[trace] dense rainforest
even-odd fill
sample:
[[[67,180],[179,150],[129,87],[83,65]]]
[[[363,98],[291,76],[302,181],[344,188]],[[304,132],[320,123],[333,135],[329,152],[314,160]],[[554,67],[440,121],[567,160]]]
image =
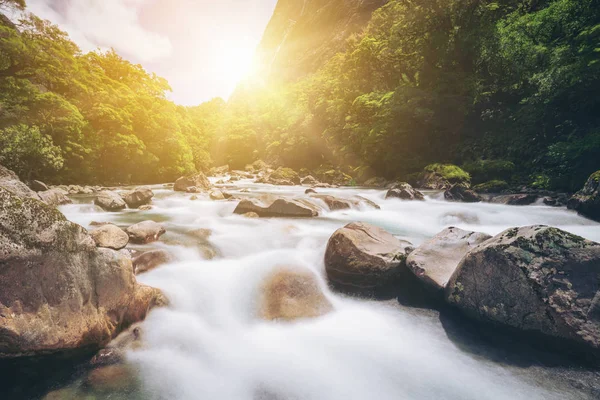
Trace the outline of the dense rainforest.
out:
[[[0,162],[25,177],[65,182],[153,182],[171,180],[184,173],[226,163],[237,169],[260,158],[276,165],[312,169],[327,166],[341,167],[359,182],[374,176],[405,180],[431,163],[454,163],[471,173],[475,183],[497,178],[534,187],[572,191],[580,188],[590,174],[600,168],[600,0],[399,0],[361,2],[355,1],[319,0],[305,2],[301,8],[291,1],[280,1],[258,53],[263,69],[242,83],[227,104],[219,99],[194,107],[179,107],[167,99],[168,83],[119,57],[114,51],[83,54],[58,28],[29,14],[15,24],[3,16],[0,22]],[[1,7],[24,7],[23,1],[1,0]],[[293,21],[291,26],[277,26],[278,21]]]

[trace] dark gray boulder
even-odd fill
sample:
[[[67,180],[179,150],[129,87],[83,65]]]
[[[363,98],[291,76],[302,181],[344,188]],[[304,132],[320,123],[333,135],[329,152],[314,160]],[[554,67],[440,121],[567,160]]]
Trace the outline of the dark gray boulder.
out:
[[[444,197],[447,201],[460,202],[471,203],[480,202],[484,199],[471,189],[466,186],[462,184],[455,184],[444,192]]]
[[[576,341],[598,349],[600,345],[600,327],[595,306],[600,286],[600,245],[556,228],[544,226],[531,226],[510,229],[483,243],[468,253],[463,259],[449,282],[446,292],[447,301],[476,319],[510,326],[518,329]]]

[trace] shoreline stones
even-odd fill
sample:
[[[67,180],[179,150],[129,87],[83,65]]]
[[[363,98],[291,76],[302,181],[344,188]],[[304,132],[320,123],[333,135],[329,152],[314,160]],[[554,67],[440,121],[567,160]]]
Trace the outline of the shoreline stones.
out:
[[[160,224],[153,221],[148,220],[133,225],[127,228],[125,231],[128,234],[130,242],[136,244],[145,244],[153,242],[158,241],[162,235],[166,232],[165,228]]]
[[[38,191],[38,195],[42,201],[51,206],[55,207],[61,205],[70,204],[72,203],[71,199],[66,196],[60,189],[53,188],[45,191]]]
[[[412,271],[415,276],[427,286],[435,291],[443,291],[446,287],[451,277],[457,268],[459,263],[467,252],[492,237],[488,234],[466,231],[455,227],[451,227],[444,230],[414,250],[407,258],[407,267]]]
[[[159,290],[138,284],[133,273],[131,259],[116,251],[96,247],[94,241],[82,227],[71,222],[59,211],[39,201],[20,196],[0,187],[0,224],[3,228],[0,239],[0,300],[0,358],[11,358],[59,353],[75,350],[97,348],[106,344],[123,329],[145,317],[149,309],[167,302]]]
[[[90,235],[98,247],[109,248],[114,250],[118,250],[122,249],[126,247],[129,241],[129,235],[120,228],[112,224],[105,224],[94,230],[90,232]]]
[[[107,211],[118,211],[122,210],[126,208],[126,203],[121,196],[114,192],[105,190],[98,193],[97,197],[95,198],[94,203],[102,208]]]
[[[473,249],[463,258],[448,285],[446,292],[447,301],[475,319],[506,325],[525,331],[530,331],[583,343],[595,349],[600,349],[600,320],[598,311],[600,307],[600,245],[556,228],[544,226],[532,226],[509,229]]]
[[[354,222],[336,231],[329,240],[325,255],[325,264],[328,280],[334,288],[346,292],[360,294],[370,294],[378,289],[394,283],[399,279],[406,268],[406,256],[412,249],[411,244],[395,237],[381,228],[366,223]]]

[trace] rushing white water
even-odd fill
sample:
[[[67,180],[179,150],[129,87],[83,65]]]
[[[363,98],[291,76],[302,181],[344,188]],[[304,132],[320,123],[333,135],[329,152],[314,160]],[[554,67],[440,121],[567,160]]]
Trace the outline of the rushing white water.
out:
[[[389,400],[444,399],[578,399],[587,397],[556,379],[534,377],[464,351],[450,339],[439,320],[422,310],[401,307],[394,304],[346,298],[331,292],[322,278],[321,285],[336,310],[322,317],[289,323],[262,321],[254,316],[261,279],[272,269],[283,265],[309,269],[323,278],[323,256],[328,238],[338,228],[351,221],[363,221],[378,225],[416,245],[450,225],[495,234],[509,227],[537,224],[556,226],[593,240],[600,241],[600,225],[566,210],[541,205],[522,207],[487,204],[450,203],[429,197],[425,203],[384,200],[385,191],[366,189],[323,189],[319,192],[346,197],[357,193],[381,205],[381,210],[364,209],[328,213],[314,219],[251,219],[231,214],[237,202],[216,202],[205,199],[190,201],[190,195],[176,193],[162,187],[155,187],[155,208],[150,211],[101,212],[88,202],[61,207],[68,218],[85,226],[92,221],[111,221],[124,226],[147,218],[163,222],[168,232],[156,247],[168,248],[180,261],[137,277],[139,281],[163,289],[171,301],[170,307],[153,311],[144,323],[145,349],[130,353],[129,362],[139,370],[143,386],[143,398],[160,399],[284,400],[365,399]],[[197,245],[185,240],[185,231],[208,227],[213,233],[209,240],[220,256],[206,261]],[[305,188],[258,185],[242,180],[230,191],[233,195],[242,188],[250,189],[250,194],[267,192],[285,195],[300,195]]]

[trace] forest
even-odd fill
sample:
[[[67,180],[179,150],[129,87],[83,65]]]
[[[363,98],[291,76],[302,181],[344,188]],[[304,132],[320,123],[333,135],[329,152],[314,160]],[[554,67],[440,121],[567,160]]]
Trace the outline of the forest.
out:
[[[591,173],[600,169],[600,1],[594,0],[391,0],[375,11],[365,30],[352,36],[317,72],[286,83],[250,78],[241,84],[228,102],[218,99],[193,107],[178,106],[166,98],[170,87],[165,80],[120,57],[115,51],[83,53],[59,28],[30,14],[16,23],[2,15],[0,19],[0,163],[16,171],[24,179],[42,179],[55,183],[150,183],[172,181],[181,175],[223,164],[239,169],[260,158],[275,166],[312,170],[332,166],[350,174],[358,184],[372,177],[407,180],[431,163],[453,163],[468,171],[476,183],[497,179],[541,189],[576,191]],[[1,9],[24,8],[24,0],[0,0]]]

